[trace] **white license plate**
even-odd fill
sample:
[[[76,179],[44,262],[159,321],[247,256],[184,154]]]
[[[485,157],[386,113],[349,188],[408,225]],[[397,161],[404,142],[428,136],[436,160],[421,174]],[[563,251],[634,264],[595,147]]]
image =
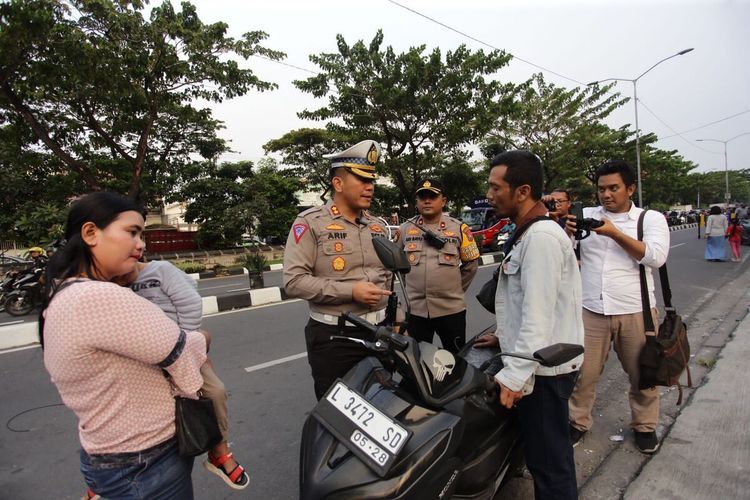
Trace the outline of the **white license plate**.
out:
[[[355,430],[352,434],[350,440],[359,448],[372,460],[382,466],[385,465],[390,457],[389,453],[383,449],[376,443],[368,438],[361,430]]]
[[[326,399],[358,428],[372,440],[374,445],[378,445],[382,450],[397,454],[405,443],[409,433],[390,418],[374,407],[357,393],[353,391],[341,382],[337,382],[327,395]],[[354,440],[354,433],[350,439],[366,452],[369,451]]]

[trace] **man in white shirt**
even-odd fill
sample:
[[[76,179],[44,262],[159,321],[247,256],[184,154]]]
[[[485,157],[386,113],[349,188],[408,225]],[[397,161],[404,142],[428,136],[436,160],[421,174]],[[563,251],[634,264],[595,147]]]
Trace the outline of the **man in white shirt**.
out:
[[[670,243],[669,231],[665,218],[657,211],[648,211],[644,217],[642,242],[637,239],[637,222],[642,209],[636,207],[630,199],[635,190],[635,174],[624,161],[610,161],[601,166],[596,173],[597,195],[602,206],[585,208],[583,212],[584,217],[604,221],[602,226],[593,230],[590,236],[579,242],[583,291],[583,318],[585,329],[585,354],[579,377],[570,402],[571,437],[575,445],[591,427],[596,385],[612,345],[630,381],[631,428],[634,432],[637,446],[642,453],[654,453],[659,445],[655,432],[659,414],[659,392],[654,388],[643,390],[638,389],[640,371],[638,361],[641,350],[646,341],[639,274],[639,263],[645,266],[650,305],[655,303],[652,269],[657,269],[666,262]],[[658,325],[656,309],[652,308],[654,324]],[[570,231],[576,227],[572,220],[567,226]]]
[[[530,355],[542,348],[560,342],[582,345],[584,336],[581,315],[581,281],[576,258],[569,238],[558,224],[547,217],[547,210],[541,201],[543,181],[542,165],[538,157],[528,151],[508,151],[492,158],[487,197],[500,216],[511,218],[516,225],[520,236],[503,261],[496,294],[497,336],[490,334],[479,339],[475,345],[479,347],[499,344],[503,351]],[[569,432],[568,398],[573,390],[582,355],[564,364],[554,367],[542,367],[539,362],[505,357],[503,369],[494,377],[500,390],[500,403],[509,409],[517,405],[526,462],[534,481],[535,499],[577,499],[575,466]]]

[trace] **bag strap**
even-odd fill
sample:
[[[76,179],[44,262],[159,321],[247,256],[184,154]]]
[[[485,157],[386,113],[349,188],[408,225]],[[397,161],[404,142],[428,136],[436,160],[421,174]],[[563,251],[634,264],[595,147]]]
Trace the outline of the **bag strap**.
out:
[[[535,223],[539,221],[546,220],[552,220],[549,216],[543,215],[532,219],[522,226],[517,228],[503,247],[503,251],[505,254],[507,256],[512,248],[513,248],[525,231]]]
[[[644,264],[639,264],[639,270],[643,318],[644,322],[645,331],[656,333],[656,331],[651,312],[650,300],[649,298],[645,268]],[[643,221],[647,210],[643,210],[639,216],[637,224],[637,237],[638,241],[643,241]]]
[[[650,314],[646,314],[646,311],[650,311],[650,302],[647,290],[647,284],[645,272],[645,267],[640,263],[639,267],[641,286],[641,290],[644,318],[644,323],[646,326],[646,331],[651,331],[655,332],[653,321]],[[667,265],[666,262],[659,268],[659,274],[664,305],[667,312],[674,312],[674,308],[672,304],[672,294],[669,282]],[[637,227],[637,239],[643,242],[643,223],[647,210],[643,210],[639,217]]]

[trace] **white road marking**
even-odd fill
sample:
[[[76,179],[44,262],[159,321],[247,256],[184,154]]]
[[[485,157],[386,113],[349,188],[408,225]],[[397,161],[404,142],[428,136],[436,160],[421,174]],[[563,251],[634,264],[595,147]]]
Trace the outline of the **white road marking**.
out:
[[[17,321],[12,321],[4,323],[0,323],[0,326],[4,326],[16,324],[22,323],[25,321],[21,320],[15,320]]]
[[[216,286],[206,287],[200,287],[199,291],[224,288],[231,286],[235,286],[238,284],[232,283],[228,283],[228,284]]]
[[[674,248],[687,244],[685,243],[678,243],[680,244],[673,245],[669,248]]]
[[[234,292],[242,291],[246,291],[252,289],[249,287],[244,287],[246,288],[235,289],[227,290],[227,293]]]
[[[303,358],[307,356],[306,352],[295,354],[296,355],[289,356],[264,363],[244,368],[247,373],[263,369],[277,365]]]

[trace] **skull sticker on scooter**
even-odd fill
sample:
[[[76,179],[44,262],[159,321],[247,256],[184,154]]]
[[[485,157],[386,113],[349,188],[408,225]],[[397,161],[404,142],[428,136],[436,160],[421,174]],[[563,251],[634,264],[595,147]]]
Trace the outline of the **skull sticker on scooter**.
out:
[[[433,359],[434,377],[437,382],[442,382],[446,375],[450,375],[455,367],[455,359],[452,353],[446,350],[440,349],[435,352]]]

